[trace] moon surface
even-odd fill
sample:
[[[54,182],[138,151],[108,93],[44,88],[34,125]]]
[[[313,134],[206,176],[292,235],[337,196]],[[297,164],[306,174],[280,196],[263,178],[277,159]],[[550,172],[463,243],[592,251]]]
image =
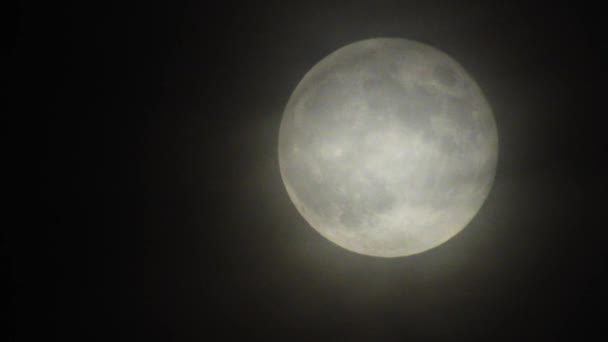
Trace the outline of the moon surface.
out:
[[[476,82],[453,58],[433,47],[410,40],[390,38],[376,38],[353,43],[341,48],[324,58],[307,73],[297,86],[286,105],[279,130],[278,153],[281,176],[290,198],[304,219],[324,237],[347,250],[366,255],[381,257],[398,257],[420,253],[442,244],[465,228],[482,206],[493,184],[498,156],[498,135],[492,110]]]

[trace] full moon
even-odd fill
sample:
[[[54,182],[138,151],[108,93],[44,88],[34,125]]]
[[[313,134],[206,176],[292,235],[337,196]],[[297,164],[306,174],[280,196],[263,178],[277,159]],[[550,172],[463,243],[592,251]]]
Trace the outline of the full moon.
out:
[[[441,245],[465,228],[481,208],[493,184],[498,156],[498,135],[492,110],[476,82],[460,64],[443,52],[426,44],[404,39],[378,38],[356,42],[340,48],[323,59],[306,74],[296,87],[287,103],[279,129],[278,154],[281,176],[288,194],[298,211],[313,228],[330,241],[350,251],[375,257],[400,257],[419,253]]]

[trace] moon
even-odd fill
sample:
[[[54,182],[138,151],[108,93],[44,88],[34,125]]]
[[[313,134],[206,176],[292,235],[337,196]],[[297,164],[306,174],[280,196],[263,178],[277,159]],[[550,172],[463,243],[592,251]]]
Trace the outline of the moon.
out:
[[[281,176],[289,197],[301,215],[320,234],[337,245],[356,253],[379,257],[400,257],[420,253],[441,245],[464,229],[478,212],[489,194],[494,180],[498,156],[498,135],[493,112],[477,83],[462,66],[444,52],[420,42],[395,38],[376,38],[356,42],[340,48],[317,63],[301,80],[288,100],[279,128],[278,155]]]

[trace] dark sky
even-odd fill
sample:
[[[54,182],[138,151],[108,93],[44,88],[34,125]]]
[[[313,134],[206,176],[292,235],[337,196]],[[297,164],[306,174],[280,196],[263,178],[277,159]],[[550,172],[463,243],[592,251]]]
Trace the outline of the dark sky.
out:
[[[215,335],[253,340],[307,341],[554,340],[565,335],[584,341],[604,326],[606,315],[606,249],[605,110],[605,39],[600,9],[556,2],[375,1],[366,2],[250,1],[242,3],[191,1],[56,4],[22,3],[17,12],[16,40],[9,42],[14,63],[8,64],[18,124],[10,126],[8,147],[19,160],[34,164],[25,183],[10,182],[20,193],[23,184],[35,184],[35,191],[26,196],[27,213],[7,232],[1,243],[8,265],[10,332],[18,342],[42,336],[48,341],[200,341]],[[495,185],[485,205],[467,229],[442,246],[412,257],[389,259],[366,257],[337,247],[310,228],[291,203],[280,179],[276,146],[282,110],[301,77],[318,61],[344,44],[371,37],[400,37],[428,43],[451,55],[478,81],[494,110],[499,131],[500,153]],[[22,174],[18,163],[9,167]]]

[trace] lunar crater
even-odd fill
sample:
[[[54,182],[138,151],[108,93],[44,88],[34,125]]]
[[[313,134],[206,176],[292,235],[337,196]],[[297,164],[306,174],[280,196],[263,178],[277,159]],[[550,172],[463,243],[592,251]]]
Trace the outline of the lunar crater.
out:
[[[441,84],[447,87],[452,87],[457,85],[462,86],[462,81],[455,71],[449,66],[445,65],[439,65],[434,68],[433,73],[434,78]]]

